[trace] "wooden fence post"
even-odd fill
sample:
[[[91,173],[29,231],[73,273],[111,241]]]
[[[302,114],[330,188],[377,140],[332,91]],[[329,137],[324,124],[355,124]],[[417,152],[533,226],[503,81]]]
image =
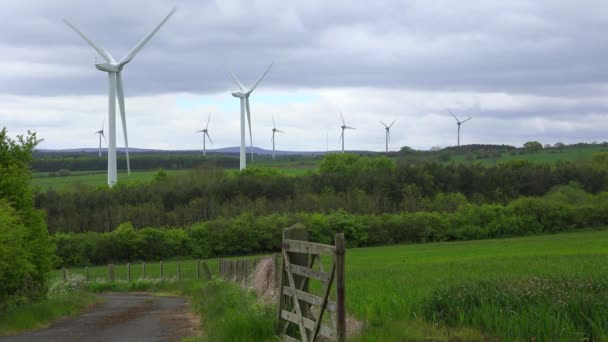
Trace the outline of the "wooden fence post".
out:
[[[131,264],[129,263],[127,263],[127,282],[131,282]]]
[[[308,241],[309,240],[307,228],[303,225],[298,223],[290,227],[283,230],[283,234],[282,238],[283,244],[286,239],[295,240]],[[289,310],[285,301],[285,297],[282,293],[281,287],[287,276],[285,271],[285,261],[283,257],[282,265],[280,269],[279,300],[279,309],[275,327],[277,334],[281,334],[280,326],[281,316],[281,310],[284,309]],[[309,256],[307,254],[287,252],[291,264],[301,266],[308,267],[308,260]],[[301,291],[308,292],[308,284],[307,277],[297,275],[293,275],[293,279],[297,289],[301,287]],[[309,307],[308,303],[301,300],[300,299],[299,304],[303,317],[308,317]]]
[[[164,275],[163,272],[163,263],[161,259],[160,264],[160,279],[162,280]]]
[[[146,277],[146,265],[145,261],[142,261],[142,279],[145,279]]]
[[[64,282],[67,281],[67,270],[64,266],[62,269],[63,273],[63,278]]]
[[[203,267],[203,272],[204,270],[205,275],[207,278],[207,280],[211,280],[212,278],[212,274],[206,262],[207,261],[203,261],[202,263]]]
[[[85,266],[85,272],[86,282],[89,282],[90,278],[89,277],[89,270],[88,266]]]
[[[199,280],[200,278],[200,259],[197,259],[196,264],[196,279]]]
[[[335,235],[336,259],[336,273],[337,315],[337,341],[342,342],[346,341],[346,322],[345,299],[345,251],[344,234],[340,233]]]
[[[279,288],[280,284],[280,271],[281,273],[280,266],[279,255],[280,254],[277,253],[273,254],[273,260],[274,280],[273,278],[274,284],[274,288],[276,292]]]
[[[177,279],[178,281],[181,280],[181,265],[180,261],[177,261]]]
[[[113,264],[109,264],[108,267],[108,273],[110,282],[114,282],[115,281],[114,266]]]

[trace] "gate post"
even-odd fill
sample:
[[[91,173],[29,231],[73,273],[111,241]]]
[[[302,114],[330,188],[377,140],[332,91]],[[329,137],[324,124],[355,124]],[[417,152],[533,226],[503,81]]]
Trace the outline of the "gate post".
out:
[[[336,301],[337,309],[337,328],[336,326],[337,334],[337,341],[342,342],[346,341],[346,322],[345,299],[345,251],[344,234],[340,233],[335,235],[335,245],[336,249],[335,253],[336,269],[336,281],[337,303]]]

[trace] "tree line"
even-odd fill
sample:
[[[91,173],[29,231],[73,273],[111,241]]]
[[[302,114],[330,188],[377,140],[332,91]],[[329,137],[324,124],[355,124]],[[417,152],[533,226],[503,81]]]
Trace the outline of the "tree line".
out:
[[[156,181],[148,184],[120,185],[111,189],[103,188],[94,189],[83,187],[73,192],[61,193],[51,190],[35,194],[36,207],[46,211],[48,228],[52,232],[108,232],[125,222],[131,222],[135,228],[154,227],[184,227],[198,222],[237,217],[243,212],[250,212],[256,215],[307,213],[328,213],[333,210],[344,209],[347,213],[367,215],[437,210],[437,203],[444,201],[446,206],[466,202],[477,204],[505,204],[522,196],[543,196],[556,186],[576,183],[583,191],[594,194],[608,189],[608,154],[600,153],[592,161],[562,162],[554,166],[523,161],[515,161],[493,166],[434,162],[412,163],[381,157],[371,157],[346,154],[327,155],[320,164],[319,172],[296,176],[286,175],[276,169],[262,168],[249,168],[240,174],[224,172],[220,167],[194,171],[184,176],[158,177]]]
[[[78,266],[135,261],[154,261],[177,257],[207,258],[224,256],[279,251],[282,229],[298,222],[307,225],[312,241],[331,244],[336,232],[345,232],[347,247],[359,247],[406,243],[467,240],[509,237],[566,231],[603,226],[608,224],[608,192],[590,194],[573,184],[555,188],[542,197],[521,197],[507,204],[471,204],[459,195],[437,197],[431,211],[384,213],[380,215],[358,214],[349,213],[342,209],[332,210],[327,213],[292,213],[257,215],[250,211],[245,211],[233,218],[219,218],[181,228],[148,228],[137,229],[130,223],[123,223],[111,232],[59,233],[52,235],[57,247],[57,264],[63,266]]]

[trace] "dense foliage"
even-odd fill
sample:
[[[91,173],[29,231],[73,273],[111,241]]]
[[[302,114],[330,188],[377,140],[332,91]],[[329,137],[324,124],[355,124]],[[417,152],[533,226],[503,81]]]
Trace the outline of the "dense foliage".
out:
[[[429,205],[435,209],[431,212],[405,212],[393,214],[369,215],[350,214],[342,210],[331,211],[327,214],[317,213],[276,214],[257,216],[249,211],[231,219],[219,219],[194,224],[184,229],[170,228],[150,228],[136,229],[129,223],[122,224],[115,231],[104,233],[59,233],[52,236],[58,248],[57,253],[62,265],[81,265],[140,260],[157,260],[180,256],[206,258],[227,255],[250,254],[279,250],[282,229],[296,222],[304,223],[308,227],[312,240],[323,243],[332,243],[335,232],[345,232],[348,247],[357,247],[403,243],[481,239],[559,232],[608,224],[608,191],[594,195],[587,193],[575,185],[558,187],[543,197],[522,197],[507,205],[491,204],[474,205],[460,195],[439,195]]]
[[[52,265],[53,247],[48,235],[43,213],[34,208],[32,191],[30,187],[31,175],[29,168],[32,151],[37,143],[35,134],[20,136],[15,141],[8,137],[6,129],[1,129],[0,134],[0,310],[12,299],[17,300],[32,298],[45,294],[45,277]]]
[[[492,166],[485,166],[474,164],[425,162],[421,163],[396,162],[388,157],[363,157],[349,154],[327,155],[319,167],[319,172],[294,177],[285,175],[276,169],[252,168],[240,174],[229,174],[220,169],[197,170],[186,176],[159,176],[154,183],[94,189],[82,188],[74,192],[62,193],[51,190],[35,194],[36,206],[47,211],[47,223],[51,232],[109,232],[123,222],[131,222],[135,228],[168,226],[179,227],[221,218],[234,218],[245,212],[261,215],[299,213],[328,213],[333,210],[344,209],[347,213],[366,215],[437,210],[439,206],[452,206],[463,201],[478,204],[505,204],[522,196],[542,196],[556,186],[576,182],[586,192],[597,193],[608,189],[608,159],[600,156],[589,161],[561,162],[553,166],[523,161],[515,161]]]

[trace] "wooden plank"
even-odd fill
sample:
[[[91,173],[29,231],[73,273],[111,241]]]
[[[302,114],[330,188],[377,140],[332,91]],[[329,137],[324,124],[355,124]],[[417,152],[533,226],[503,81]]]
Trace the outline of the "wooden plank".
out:
[[[324,300],[320,297],[300,290],[296,290],[297,295],[299,299],[305,301],[310,304],[318,306],[321,306]],[[335,312],[337,307],[335,302],[328,300],[327,307],[327,311]],[[290,296],[292,296],[292,289],[284,285],[283,290],[283,294]]]
[[[315,270],[305,267],[297,265],[291,265],[290,268],[293,273],[299,275],[311,278],[314,278],[325,282],[329,280],[330,276],[330,274],[325,272]]]
[[[303,321],[304,318],[300,306],[300,302],[297,296],[295,283],[293,275],[290,271],[285,272],[287,273],[290,288],[294,291],[292,295],[294,307],[295,307],[295,311],[299,319],[295,321],[298,324],[301,335],[302,342],[308,342],[308,340]],[[288,253],[283,249],[283,257],[285,261],[285,266],[288,271],[290,265],[290,261]],[[281,310],[281,314],[282,312],[285,310]]]
[[[327,307],[329,299],[329,294],[332,285],[336,267],[335,262],[335,258],[332,265],[330,277],[328,281],[323,283],[324,287],[324,295],[322,299],[322,303],[319,314],[311,339],[314,341],[319,333],[324,313]]]
[[[335,234],[336,254],[335,252],[336,273],[337,312],[337,341],[342,342],[346,341],[346,322],[345,299],[345,248],[344,233]]]
[[[298,342],[300,341],[290,336],[285,334],[281,334],[281,339],[282,341],[291,342]]]
[[[307,318],[301,317],[294,313],[289,312],[285,310],[281,310],[281,318],[282,318],[293,323],[298,324],[300,317],[302,320],[303,324],[306,329],[313,330],[315,326],[315,322]],[[324,325],[320,325],[319,335],[335,340],[337,336],[337,332],[334,330]]]
[[[335,255],[335,247],[330,245],[321,244],[312,242],[287,239],[283,239],[282,247],[285,251],[290,252],[303,253],[310,254]]]

